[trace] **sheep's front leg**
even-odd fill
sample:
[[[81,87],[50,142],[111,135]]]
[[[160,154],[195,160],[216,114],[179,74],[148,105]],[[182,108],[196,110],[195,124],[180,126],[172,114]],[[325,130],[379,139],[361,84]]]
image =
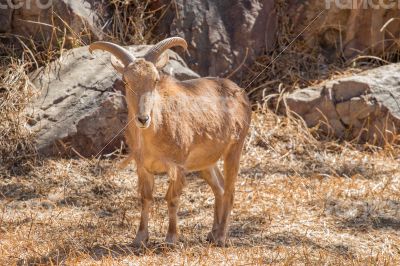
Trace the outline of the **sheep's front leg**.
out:
[[[178,222],[177,212],[179,207],[179,198],[186,183],[185,174],[183,170],[174,166],[169,173],[170,177],[169,182],[170,182],[168,190],[166,194],[166,198],[168,205],[169,225],[167,234],[166,239],[166,243],[171,244],[175,244],[177,240],[178,236],[177,224]]]
[[[139,181],[139,185],[138,185],[141,198],[142,209],[141,214],[140,224],[134,241],[134,245],[138,247],[144,245],[148,240],[149,236],[148,227],[149,213],[153,198],[152,194],[154,185],[154,176],[146,171],[145,169],[140,168],[138,171]]]

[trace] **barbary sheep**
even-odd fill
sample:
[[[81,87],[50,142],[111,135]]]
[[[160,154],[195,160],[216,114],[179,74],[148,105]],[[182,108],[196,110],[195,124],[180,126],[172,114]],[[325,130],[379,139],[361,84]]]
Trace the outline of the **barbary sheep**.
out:
[[[214,223],[207,239],[221,246],[225,245],[229,219],[234,199],[235,182],[238,174],[240,157],[251,119],[251,108],[247,97],[243,90],[230,80],[221,78],[201,78],[184,81],[179,81],[167,75],[160,74],[159,70],[163,68],[168,61],[166,50],[175,46],[180,46],[187,50],[187,41],[178,37],[172,37],[155,44],[142,58],[135,58],[127,49],[115,44],[101,41],[90,44],[90,51],[99,50],[107,51],[113,55],[111,62],[115,69],[122,74],[126,87],[126,100],[128,107],[128,121],[135,121],[128,125],[125,135],[131,153],[127,160],[135,160],[137,167],[138,181],[142,207],[140,223],[134,242],[138,246],[145,244],[149,237],[148,229],[149,211],[153,199],[154,175],[167,173],[169,177],[169,187],[166,194],[166,199],[168,204],[169,224],[166,240],[170,245],[177,242],[177,213],[180,195],[185,184],[185,174],[191,172],[200,172],[202,177],[211,187],[215,197]],[[218,168],[217,162],[221,157],[224,162],[224,176]]]

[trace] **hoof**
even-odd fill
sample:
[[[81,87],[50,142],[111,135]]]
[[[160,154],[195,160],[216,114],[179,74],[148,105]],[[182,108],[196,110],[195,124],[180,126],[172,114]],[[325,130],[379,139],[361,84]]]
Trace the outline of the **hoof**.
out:
[[[219,247],[225,247],[225,236],[218,236],[218,234],[219,233],[211,231],[213,232],[208,233],[206,240],[209,242],[214,244]]]
[[[148,241],[149,237],[148,233],[144,233],[138,232],[135,238],[133,243],[134,247],[138,248],[146,246],[146,245]]]
[[[167,234],[165,241],[167,245],[172,246],[174,246],[177,242],[177,234]]]

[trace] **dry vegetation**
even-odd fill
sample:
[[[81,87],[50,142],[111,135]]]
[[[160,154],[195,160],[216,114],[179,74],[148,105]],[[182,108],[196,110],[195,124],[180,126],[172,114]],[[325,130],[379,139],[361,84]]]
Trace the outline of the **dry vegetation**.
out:
[[[132,244],[139,218],[140,202],[136,191],[137,179],[133,165],[121,172],[116,171],[116,159],[40,159],[34,156],[31,133],[25,130],[25,121],[20,114],[34,93],[26,76],[26,70],[54,59],[63,52],[64,46],[49,48],[36,44],[16,53],[16,58],[26,54],[24,62],[7,58],[2,64],[0,90],[0,265],[75,264],[92,265],[96,264],[113,265],[182,264],[189,265],[230,264],[237,265],[270,264],[356,264],[395,265],[400,263],[400,147],[390,146],[381,148],[344,142],[340,143],[317,135],[318,129],[307,130],[302,123],[289,116],[279,116],[265,107],[254,113],[253,121],[242,159],[230,232],[229,248],[217,248],[206,242],[205,237],[212,224],[213,196],[210,188],[196,175],[190,176],[183,196],[179,215],[181,234],[179,244],[173,249],[163,246],[167,223],[167,209],[164,199],[168,181],[166,177],[158,177],[156,181],[155,202],[152,210],[150,227],[151,239],[147,248],[135,249]],[[316,74],[319,68],[313,50],[305,54],[300,40],[269,67],[269,71],[258,77],[249,92],[280,97],[282,91],[310,84],[328,76],[343,72],[337,65],[322,75]],[[148,2],[136,9],[138,1],[130,1],[131,6],[123,5],[121,1],[114,0],[109,3],[119,16],[111,16],[113,26],[108,33],[110,39],[118,39],[123,43],[135,40],[142,42],[154,37],[145,35],[146,28],[158,22],[151,13],[145,13]],[[250,72],[248,80],[252,80],[280,52],[278,48],[276,54],[263,56]],[[290,37],[290,28],[284,28],[279,47],[285,47]],[[132,20],[123,14],[137,12],[139,20]],[[35,60],[29,59],[29,54],[37,54]],[[303,76],[304,70],[309,70],[310,76]]]
[[[22,174],[32,168],[37,158],[33,143],[34,134],[25,127],[27,120],[23,112],[37,92],[30,83],[28,73],[41,67],[59,58],[67,49],[87,45],[92,38],[89,29],[85,27],[78,32],[74,31],[54,10],[51,14],[51,24],[45,23],[46,27],[52,26],[49,35],[42,34],[42,39],[34,39],[8,33],[0,34],[0,155],[0,177],[10,174]],[[150,43],[156,38],[153,34],[154,27],[169,6],[162,6],[153,11],[150,0],[142,1],[132,0],[128,1],[120,0],[113,0],[98,10],[105,26],[105,39],[123,44],[135,44]]]
[[[24,65],[16,61],[8,62],[6,67],[0,69],[0,157],[0,179],[1,173],[9,169],[13,171],[20,171],[28,166],[25,158],[31,158],[36,155],[34,147],[32,143],[32,134],[24,126],[26,121],[21,114],[35,93],[34,89],[30,84],[29,79],[26,74]]]
[[[327,14],[315,12],[321,16],[314,21],[309,21],[309,28],[302,28],[304,32],[295,31],[291,18],[287,13],[290,5],[287,0],[276,0],[276,6],[277,20],[278,27],[276,39],[276,45],[272,51],[268,51],[257,59],[251,66],[244,66],[244,78],[241,84],[248,92],[250,99],[254,101],[260,101],[269,100],[272,94],[279,94],[283,92],[291,92],[297,89],[315,85],[325,80],[349,75],[386,64],[400,61],[400,43],[396,41],[388,49],[378,56],[368,56],[368,52],[361,56],[351,59],[346,59],[342,53],[344,47],[332,35],[330,40],[323,39],[319,36],[318,27],[313,27],[320,22],[320,18]],[[324,50],[322,46],[328,46],[329,50]],[[303,35],[309,36],[305,39]],[[339,23],[336,27],[340,28]]]
[[[276,48],[259,57],[253,65],[245,68],[245,77],[242,86],[247,88],[250,98],[257,101],[262,100],[269,99],[270,95],[276,93],[280,93],[306,87],[325,79],[336,73],[345,73],[345,64],[340,58],[329,64],[324,61],[321,55],[321,51],[318,45],[310,46],[306,39],[293,30],[293,26],[287,14],[288,4],[286,0],[279,0],[276,4],[276,9],[278,21],[278,29],[276,37]],[[247,86],[251,83],[251,86]]]
[[[106,33],[107,37],[112,41],[119,43],[128,45],[135,44],[149,44],[154,40],[153,31],[162,16],[163,17],[167,8],[170,8],[165,6],[155,9],[152,8],[150,0],[143,1],[141,0],[132,0],[128,1],[120,0],[111,0],[109,4],[108,9],[110,14],[106,15],[107,19],[106,24],[110,25]]]
[[[400,227],[400,168],[398,170],[399,148],[378,150],[373,153],[346,143],[339,145],[333,142],[317,142],[295,121],[268,112],[254,115],[254,120],[242,160],[230,233],[229,248],[216,248],[206,242],[205,237],[212,223],[213,195],[209,187],[201,179],[194,175],[190,177],[182,198],[182,205],[179,212],[181,235],[178,246],[172,249],[163,246],[167,223],[167,208],[163,198],[167,185],[167,177],[158,177],[156,181],[155,202],[151,215],[151,241],[146,249],[135,249],[132,244],[140,213],[140,203],[136,189],[137,178],[133,166],[121,172],[115,172],[115,160],[47,159],[25,176],[10,176],[0,180],[1,201],[0,230],[0,264],[103,264],[107,265],[186,264],[228,264],[243,265],[276,263],[284,265],[291,264],[340,264],[345,263],[386,265],[399,263]]]

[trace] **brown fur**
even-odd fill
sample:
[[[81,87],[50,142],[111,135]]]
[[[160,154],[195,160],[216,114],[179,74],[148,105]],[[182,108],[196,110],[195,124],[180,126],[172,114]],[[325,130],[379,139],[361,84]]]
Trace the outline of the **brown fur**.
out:
[[[168,157],[175,153],[179,155],[167,159],[173,161],[177,164],[183,165],[193,147],[206,142],[212,141],[222,143],[227,143],[231,141],[240,139],[240,133],[248,127],[248,105],[247,100],[238,87],[233,83],[229,81],[221,79],[200,79],[183,82],[176,81],[169,77],[164,77],[157,88],[159,94],[153,110],[153,124],[151,128],[142,131],[142,133],[148,141],[157,139],[158,140],[156,149],[162,152],[166,152],[165,156]],[[158,146],[159,142],[166,145]]]
[[[127,66],[118,66],[113,63],[114,67],[122,73],[126,82],[126,98],[128,106],[128,120],[136,122],[129,124],[126,133],[126,137],[131,153],[120,166],[125,166],[131,159],[136,162],[139,179],[139,189],[142,199],[142,211],[140,225],[135,240],[135,244],[140,245],[146,242],[149,236],[148,227],[149,209],[151,205],[154,182],[154,174],[168,173],[170,180],[170,185],[166,195],[169,214],[169,226],[166,241],[170,243],[175,243],[177,239],[177,212],[179,205],[179,198],[185,184],[185,173],[200,170],[202,178],[211,186],[215,196],[215,202],[214,223],[208,239],[220,245],[224,245],[228,228],[229,218],[233,203],[234,189],[239,167],[239,162],[244,141],[249,128],[251,117],[250,105],[246,95],[235,83],[226,79],[214,78],[201,78],[181,82],[167,76],[160,77],[156,66],[163,65],[141,59],[137,59]],[[224,176],[219,170],[216,164],[219,159],[224,159]]]

